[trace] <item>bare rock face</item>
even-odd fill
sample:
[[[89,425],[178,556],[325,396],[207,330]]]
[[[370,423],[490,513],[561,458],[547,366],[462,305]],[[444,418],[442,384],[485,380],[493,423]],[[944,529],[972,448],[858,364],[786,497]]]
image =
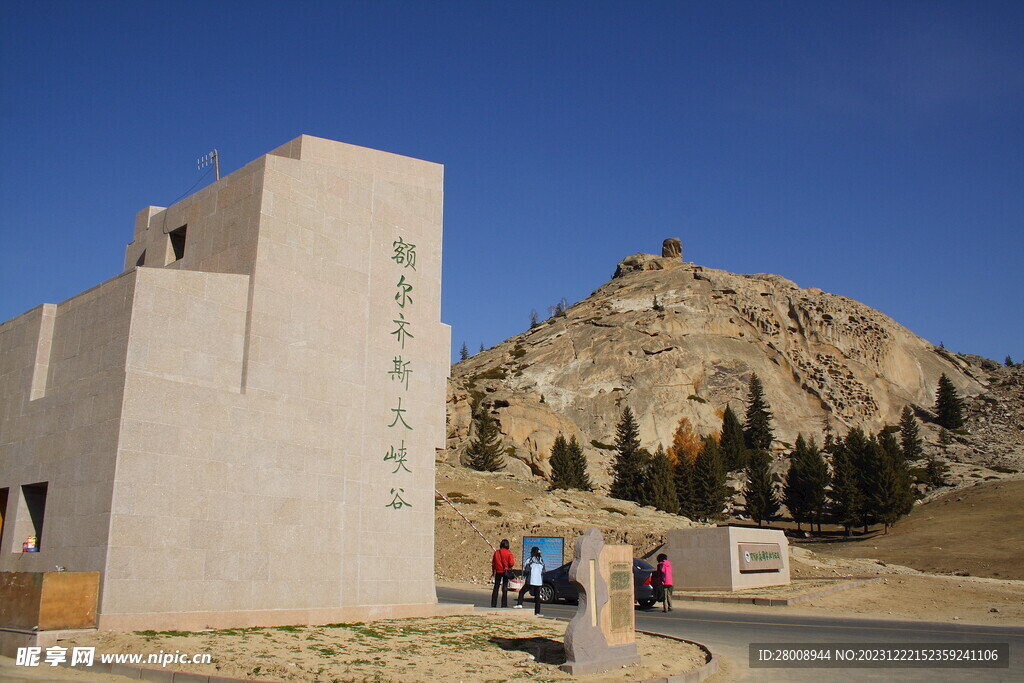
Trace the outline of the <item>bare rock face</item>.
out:
[[[682,260],[682,246],[680,238],[668,238],[663,241],[662,250],[662,257],[667,258],[676,258]]]
[[[727,403],[742,417],[748,382],[753,372],[761,378],[774,416],[777,449],[793,443],[799,432],[821,439],[826,427],[842,435],[853,425],[876,431],[888,424],[896,424],[903,406],[932,407],[939,377],[946,373],[964,397],[982,394],[987,380],[975,365],[924,340],[877,311],[855,301],[796,284],[778,275],[740,275],[681,262],[680,258],[635,254],[621,261],[612,280],[561,315],[454,366],[449,396],[448,461],[457,463],[469,432],[469,403],[475,395],[491,406],[507,444],[535,475],[548,475],[550,447],[558,433],[577,438],[586,451],[595,483],[607,483],[616,423],[627,405],[638,419],[643,447],[669,446],[679,419],[686,416],[702,435],[717,432]]]

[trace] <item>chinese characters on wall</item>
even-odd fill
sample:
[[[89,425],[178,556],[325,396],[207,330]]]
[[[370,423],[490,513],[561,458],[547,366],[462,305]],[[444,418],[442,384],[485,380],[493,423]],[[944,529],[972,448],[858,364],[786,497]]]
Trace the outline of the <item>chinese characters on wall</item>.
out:
[[[392,243],[391,267],[397,274],[394,297],[394,311],[396,316],[392,321],[395,327],[391,333],[396,348],[388,373],[389,400],[391,404],[388,428],[388,448],[383,457],[394,485],[390,487],[390,501],[384,506],[396,510],[413,506],[404,499],[403,475],[411,473],[405,441],[406,432],[414,431],[415,417],[410,412],[408,397],[409,381],[414,370],[412,361],[408,359],[409,350],[416,344],[412,321],[406,317],[414,304],[414,283],[416,267],[416,245],[405,242],[401,236]]]

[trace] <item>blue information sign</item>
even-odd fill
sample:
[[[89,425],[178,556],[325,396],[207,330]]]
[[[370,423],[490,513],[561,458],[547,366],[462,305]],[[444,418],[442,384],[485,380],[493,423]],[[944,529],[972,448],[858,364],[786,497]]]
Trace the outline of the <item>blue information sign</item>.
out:
[[[538,547],[541,552],[545,570],[555,569],[563,564],[564,537],[523,537],[523,548],[522,563],[519,567],[524,567],[527,560],[533,547]]]

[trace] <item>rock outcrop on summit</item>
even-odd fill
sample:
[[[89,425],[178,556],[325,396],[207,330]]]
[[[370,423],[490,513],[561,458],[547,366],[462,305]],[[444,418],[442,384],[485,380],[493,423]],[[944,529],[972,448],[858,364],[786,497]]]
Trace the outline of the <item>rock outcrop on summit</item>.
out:
[[[500,423],[511,469],[547,475],[551,444],[560,432],[584,444],[596,482],[606,482],[617,420],[627,404],[639,422],[643,446],[669,445],[680,418],[686,417],[702,435],[718,431],[726,403],[742,417],[747,387],[752,372],[760,377],[773,412],[777,448],[794,441],[799,431],[820,438],[826,429],[842,434],[855,425],[875,431],[897,421],[906,404],[926,411],[933,406],[938,378],[945,373],[965,397],[985,392],[985,380],[971,363],[922,339],[883,314],[852,299],[797,285],[784,277],[767,274],[741,275],[683,262],[680,257],[635,254],[620,261],[613,279],[564,313],[454,366],[449,390],[448,461],[455,463],[461,459],[469,432],[471,401],[481,399]]]

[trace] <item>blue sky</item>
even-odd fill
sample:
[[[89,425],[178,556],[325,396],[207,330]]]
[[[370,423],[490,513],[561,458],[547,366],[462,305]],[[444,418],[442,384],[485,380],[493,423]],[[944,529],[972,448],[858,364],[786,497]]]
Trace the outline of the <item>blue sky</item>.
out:
[[[577,301],[605,282],[624,255],[659,251],[663,237],[681,237],[687,261],[738,272],[771,272],[873,305],[923,337],[956,351],[1024,361],[1024,4],[1017,2],[232,2],[5,2],[0,10],[0,245],[0,321],[46,302],[59,302],[119,273],[138,209],[171,203],[201,178],[194,159],[216,146],[227,173],[303,132],[443,163],[446,167],[443,320],[453,327],[453,347],[492,345],[527,328],[531,308],[542,313],[562,297]]]

